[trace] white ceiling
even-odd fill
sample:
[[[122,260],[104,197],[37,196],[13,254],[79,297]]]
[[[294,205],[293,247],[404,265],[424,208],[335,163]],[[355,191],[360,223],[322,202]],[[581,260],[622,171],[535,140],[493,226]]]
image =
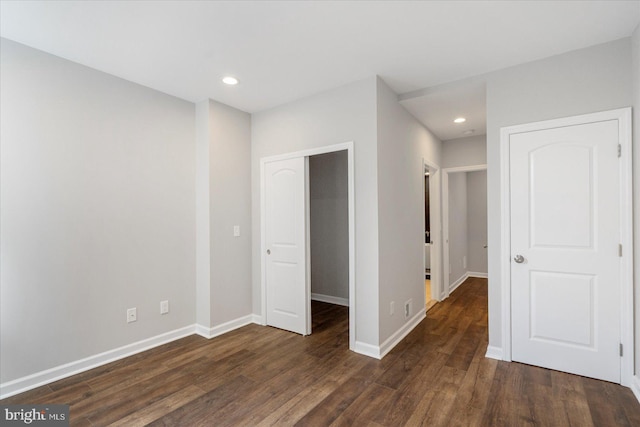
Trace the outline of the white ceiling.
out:
[[[0,5],[0,34],[4,37],[193,102],[211,98],[248,112],[255,112],[377,74],[399,95],[576,49],[629,36],[640,21],[640,1],[440,1],[418,2],[390,1],[240,2],[172,1],[3,1]],[[453,112],[452,98],[421,106],[418,101],[426,96],[403,101],[408,108],[448,120],[447,111]],[[225,86],[219,79],[228,74],[238,77],[241,83],[234,87]],[[478,88],[471,85],[469,96],[480,96]],[[480,134],[483,118],[472,125]],[[463,92],[451,96],[464,99]]]
[[[424,90],[400,96],[400,103],[437,136],[441,141],[486,134],[486,87],[485,82],[481,80],[476,81],[472,80],[456,84],[451,87],[439,87],[432,90]],[[465,123],[457,124],[452,121],[460,116],[466,118]]]

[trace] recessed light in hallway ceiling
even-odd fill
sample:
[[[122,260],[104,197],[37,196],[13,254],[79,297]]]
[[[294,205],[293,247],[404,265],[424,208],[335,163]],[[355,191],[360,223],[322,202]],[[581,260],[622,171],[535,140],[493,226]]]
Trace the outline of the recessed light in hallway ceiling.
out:
[[[234,85],[238,84],[239,80],[234,77],[231,76],[227,76],[222,79],[223,83],[227,84],[228,85]]]

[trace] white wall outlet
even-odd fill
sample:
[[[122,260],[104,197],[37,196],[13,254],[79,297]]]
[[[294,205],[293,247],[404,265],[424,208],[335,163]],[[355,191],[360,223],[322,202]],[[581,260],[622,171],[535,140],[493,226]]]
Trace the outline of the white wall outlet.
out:
[[[395,303],[396,302],[392,301],[390,303],[390,315],[394,315],[395,309]]]
[[[169,313],[169,301],[167,300],[165,300],[160,302],[160,314],[165,314]]]
[[[233,228],[233,233],[234,237],[239,237],[240,235],[240,227],[239,225],[235,225]]]
[[[412,299],[409,300],[404,303],[404,315],[405,319],[409,318],[409,317],[412,313]]]
[[[135,308],[131,308],[127,309],[127,323],[129,323],[137,321],[137,308],[133,307]]]

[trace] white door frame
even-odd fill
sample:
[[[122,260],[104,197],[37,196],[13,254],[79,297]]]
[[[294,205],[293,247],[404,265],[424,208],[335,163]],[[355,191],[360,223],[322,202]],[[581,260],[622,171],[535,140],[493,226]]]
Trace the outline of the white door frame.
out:
[[[356,327],[355,256],[355,182],[354,159],[354,145],[352,140],[348,142],[261,158],[260,163],[260,213],[261,235],[261,291],[262,325],[266,325],[266,249],[265,216],[266,208],[264,174],[264,164],[273,161],[304,157],[307,164],[309,156],[347,150],[348,160],[348,218],[349,240],[349,350],[355,351]],[[309,251],[310,239],[307,238],[306,256],[307,258],[306,287],[307,301],[310,301],[311,293],[310,286]],[[306,205],[306,218],[305,231],[309,237],[309,211],[308,207],[309,199],[307,190]],[[310,309],[307,318],[307,330],[311,333],[311,315]],[[307,171],[305,177],[305,185],[308,191],[309,180]]]
[[[623,248],[620,269],[621,291],[620,310],[621,340],[624,350],[621,359],[621,385],[631,386],[634,365],[633,284],[632,169],[631,116],[631,108],[613,110],[500,128],[500,173],[501,224],[500,231],[501,235],[500,266],[501,271],[502,347],[502,360],[511,361],[512,354],[511,339],[511,270],[510,195],[510,162],[509,141],[512,134],[611,120],[618,120],[619,140],[621,153],[620,170],[620,240]]]
[[[479,164],[477,165],[473,165],[447,168],[443,169],[442,191],[443,221],[443,256],[444,284],[442,294],[442,299],[448,298],[450,294],[449,283],[450,278],[449,267],[450,254],[449,249],[449,181],[449,173],[462,173],[487,170],[487,164]]]
[[[437,164],[423,158],[423,173],[422,180],[424,183],[424,171],[428,170],[430,174],[429,181],[430,203],[433,207],[431,211],[436,214],[430,217],[431,226],[430,239],[434,242],[431,246],[430,250],[431,262],[431,298],[439,302],[442,301],[442,277],[441,273],[442,259],[442,224],[441,211],[442,202],[440,181],[441,179],[441,169]],[[426,226],[423,219],[423,233]],[[427,267],[423,265],[423,270]],[[424,248],[423,250],[423,259],[424,257]]]

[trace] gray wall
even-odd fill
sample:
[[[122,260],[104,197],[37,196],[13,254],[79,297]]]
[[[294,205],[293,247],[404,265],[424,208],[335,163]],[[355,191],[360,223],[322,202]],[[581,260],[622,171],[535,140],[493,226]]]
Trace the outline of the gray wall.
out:
[[[354,143],[356,204],[355,208],[356,286],[356,341],[372,345],[378,345],[378,213],[376,208],[378,201],[376,133],[376,79],[373,77],[252,115],[252,198],[253,312],[261,315],[260,220],[260,158],[351,141]]]
[[[396,95],[381,79],[377,79],[378,190],[379,246],[379,291],[380,343],[382,343],[406,323],[403,312],[404,303],[411,299],[413,310],[411,317],[424,305],[424,263],[423,259],[424,235],[424,179],[423,158],[439,164],[441,153],[441,142],[399,104]],[[395,301],[395,315],[390,315],[390,301]],[[441,211],[438,202],[434,201],[436,209]],[[439,218],[435,218],[433,223],[439,223]]]
[[[349,299],[349,265],[348,261],[349,251],[348,226],[348,160],[346,151],[335,152],[309,157],[310,205],[310,240],[311,262],[311,293],[345,299]]]
[[[468,237],[467,182],[466,173],[463,172],[449,173],[448,211],[449,247],[449,281],[448,285],[450,290],[452,284],[461,279],[467,273],[467,268],[463,266],[463,259],[468,256]]]
[[[486,148],[486,135],[479,135],[474,136],[444,141],[442,142],[442,167],[445,168],[481,165],[486,164],[487,157]]]
[[[628,38],[575,51],[506,69],[487,76],[487,117],[488,205],[489,283],[489,345],[501,348],[501,285],[500,274],[503,261],[501,255],[500,229],[502,222],[500,203],[500,127],[625,107],[632,105],[631,74],[631,44]]]
[[[251,259],[251,118],[249,114],[220,103],[210,100],[209,105],[211,138],[209,155],[210,163],[209,177],[210,181],[209,217],[210,225],[210,290],[211,317],[210,326],[216,326],[252,313]],[[232,228],[240,225],[240,237],[234,237]]]
[[[635,371],[637,376],[640,371],[640,24],[635,30],[632,37],[632,79],[633,101],[633,153],[634,159],[633,163],[634,177],[634,267],[635,278],[634,282],[635,286],[634,292],[635,298]]]
[[[195,164],[194,105],[178,99],[4,39],[0,47],[1,194],[0,323],[0,382],[8,381],[193,324],[195,319]],[[138,307],[138,322],[126,324],[126,308]],[[170,314],[159,315],[159,301],[170,299]]]
[[[486,181],[487,173],[484,169],[483,171],[466,172],[467,190],[467,226],[468,237],[467,241],[468,255],[467,271],[471,273],[479,273],[486,274],[488,268],[487,249],[483,247],[487,244],[487,186]]]

